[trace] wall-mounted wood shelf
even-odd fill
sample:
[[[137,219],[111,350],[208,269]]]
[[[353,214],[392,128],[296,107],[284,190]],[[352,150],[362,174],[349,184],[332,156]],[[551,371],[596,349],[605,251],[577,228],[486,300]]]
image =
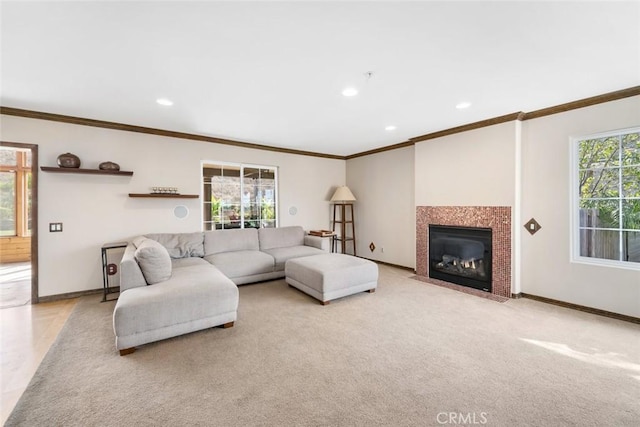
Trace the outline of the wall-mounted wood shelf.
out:
[[[117,171],[111,170],[89,169],[71,168],[51,167],[41,166],[40,169],[44,172],[62,173],[79,174],[107,175],[129,176],[133,176],[133,171]]]
[[[157,193],[129,193],[129,197],[136,198],[199,198],[199,195],[183,194],[158,193]]]

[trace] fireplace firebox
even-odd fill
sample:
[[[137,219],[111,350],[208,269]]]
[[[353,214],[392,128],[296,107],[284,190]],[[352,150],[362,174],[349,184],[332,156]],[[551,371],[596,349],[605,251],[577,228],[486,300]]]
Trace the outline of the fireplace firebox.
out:
[[[429,225],[428,254],[428,265],[429,277],[489,292],[492,292],[492,232],[490,228],[482,228],[434,225]]]

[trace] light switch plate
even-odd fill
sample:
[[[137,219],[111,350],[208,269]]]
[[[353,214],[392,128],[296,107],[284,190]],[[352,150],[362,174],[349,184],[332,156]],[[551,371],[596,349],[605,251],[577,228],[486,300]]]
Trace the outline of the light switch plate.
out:
[[[49,231],[52,232],[62,232],[63,230],[63,224],[60,222],[56,223],[49,223]]]

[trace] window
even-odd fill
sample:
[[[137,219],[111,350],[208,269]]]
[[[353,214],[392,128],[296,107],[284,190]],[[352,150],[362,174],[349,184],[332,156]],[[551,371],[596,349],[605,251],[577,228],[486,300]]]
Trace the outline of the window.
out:
[[[203,230],[239,228],[272,228],[277,226],[277,168],[265,166],[213,163],[204,162],[202,167],[203,185]]]
[[[573,176],[574,180],[573,189],[575,195],[573,208],[574,218],[573,259],[577,261],[621,266],[640,269],[640,128],[584,137],[573,140],[574,169]]]
[[[31,151],[21,151],[3,146],[0,150],[0,237],[13,237],[17,236],[24,237],[31,235]]]

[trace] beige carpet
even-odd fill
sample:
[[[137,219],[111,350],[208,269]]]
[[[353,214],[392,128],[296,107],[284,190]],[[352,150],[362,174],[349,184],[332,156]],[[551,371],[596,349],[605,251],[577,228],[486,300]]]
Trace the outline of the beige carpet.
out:
[[[379,292],[358,294],[323,306],[280,280],[240,287],[239,319],[231,330],[216,328],[140,347],[134,354],[121,358],[115,350],[111,319],[114,303],[99,303],[100,296],[82,298],[9,419],[8,426],[108,426],[195,425],[210,426],[401,426],[476,425],[499,426],[637,426],[640,419],[640,326],[524,299],[500,303],[409,279],[412,273],[382,265]]]

